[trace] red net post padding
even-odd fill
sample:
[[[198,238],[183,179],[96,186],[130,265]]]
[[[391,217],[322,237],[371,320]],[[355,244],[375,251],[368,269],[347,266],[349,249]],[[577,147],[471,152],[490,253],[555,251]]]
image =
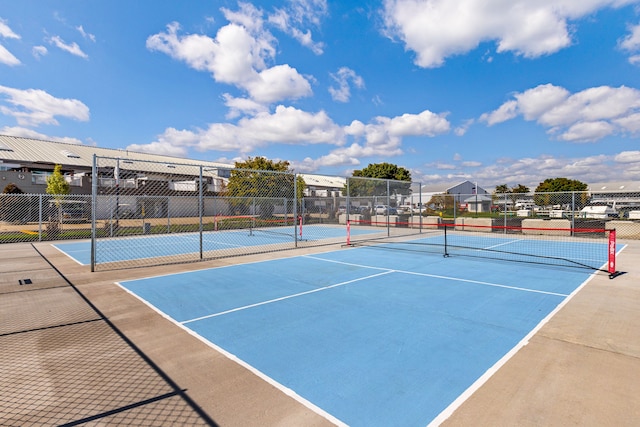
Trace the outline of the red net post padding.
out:
[[[299,222],[299,236],[300,240],[302,240],[303,232],[303,218],[300,214],[300,216],[298,216]]]
[[[616,266],[616,233],[615,228],[614,230],[610,230],[609,234],[608,255],[608,269],[611,279],[617,275]]]

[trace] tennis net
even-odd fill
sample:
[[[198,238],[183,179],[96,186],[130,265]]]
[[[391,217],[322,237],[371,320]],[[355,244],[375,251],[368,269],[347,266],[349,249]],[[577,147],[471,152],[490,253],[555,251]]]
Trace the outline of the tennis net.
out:
[[[533,227],[517,227],[478,225],[444,224],[425,224],[418,230],[408,230],[408,232],[370,238],[361,238],[353,240],[349,234],[350,226],[347,227],[347,246],[371,246],[377,248],[404,251],[421,251],[440,254],[446,257],[453,256],[464,256],[529,263],[580,268],[605,272],[612,278],[618,274],[616,267],[616,230],[605,229]]]
[[[303,223],[300,218],[289,217],[276,219],[272,218],[265,219],[257,216],[247,215],[241,215],[237,216],[219,216],[215,218],[214,225],[216,231],[229,230],[241,231],[246,232],[248,236],[254,236],[263,234],[286,239],[295,240],[302,240]]]

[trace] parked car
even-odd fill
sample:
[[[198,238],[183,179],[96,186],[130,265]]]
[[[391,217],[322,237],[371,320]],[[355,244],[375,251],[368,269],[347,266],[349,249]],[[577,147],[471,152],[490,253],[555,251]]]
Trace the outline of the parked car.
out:
[[[397,210],[396,208],[385,205],[377,205],[374,207],[374,211],[376,215],[397,215]]]
[[[365,205],[366,206],[360,206],[357,211],[357,213],[365,215],[370,213],[370,207]]]

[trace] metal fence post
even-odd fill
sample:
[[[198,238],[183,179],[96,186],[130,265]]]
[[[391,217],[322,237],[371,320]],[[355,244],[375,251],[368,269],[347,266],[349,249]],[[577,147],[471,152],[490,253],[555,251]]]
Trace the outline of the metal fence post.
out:
[[[507,193],[504,193],[503,212],[504,210],[504,233],[502,234],[506,234],[507,232]]]
[[[572,216],[571,224],[572,234],[574,233],[575,225],[575,193],[576,192],[572,191],[572,202],[571,207],[572,213],[571,218]]]
[[[91,272],[95,272],[96,256],[96,248],[97,243],[96,222],[97,198],[99,176],[98,172],[97,163],[97,157],[94,153],[92,164],[92,186],[91,209],[91,243],[90,266]]]
[[[297,183],[297,174],[293,173],[293,191],[294,189],[293,202],[294,200],[293,206],[294,240],[294,246],[297,247],[298,245],[298,236],[296,230],[298,223],[298,219],[297,206],[298,202]],[[286,196],[285,198],[285,205],[284,209],[285,213],[285,224],[286,222],[287,215]]]
[[[200,259],[203,259],[203,205],[204,201],[203,196],[203,166],[199,166],[199,193],[198,204],[199,226],[199,253]],[[167,214],[168,218],[170,216],[168,212]]]
[[[43,210],[43,196],[41,193],[39,196],[39,208],[38,231],[39,241],[42,241],[42,226],[43,214],[42,216]]]
[[[390,236],[390,217],[389,219],[390,213],[390,182],[387,178],[386,183],[387,188],[386,191],[386,207],[387,205],[386,214],[387,232],[387,236]]]

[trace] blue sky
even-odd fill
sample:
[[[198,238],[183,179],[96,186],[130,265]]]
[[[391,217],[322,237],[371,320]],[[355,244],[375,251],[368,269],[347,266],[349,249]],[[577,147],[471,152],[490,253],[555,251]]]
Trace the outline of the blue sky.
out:
[[[230,163],[256,156],[288,161],[296,172],[347,175],[372,163],[389,162],[409,169],[414,180],[433,185],[473,179],[486,188],[501,184],[535,186],[546,178],[566,177],[587,182],[640,180],[640,0],[406,0],[370,1],[284,0],[255,2],[219,1],[119,0],[99,1],[71,0],[56,2],[0,0],[0,134],[20,136]]]

